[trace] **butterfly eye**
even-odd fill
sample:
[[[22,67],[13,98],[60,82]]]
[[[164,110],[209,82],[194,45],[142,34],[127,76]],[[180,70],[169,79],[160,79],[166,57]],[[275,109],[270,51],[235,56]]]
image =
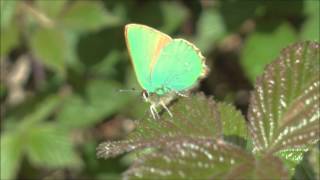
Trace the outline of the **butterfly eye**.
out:
[[[142,96],[146,101],[149,97],[149,93],[145,90],[143,90],[142,92]]]

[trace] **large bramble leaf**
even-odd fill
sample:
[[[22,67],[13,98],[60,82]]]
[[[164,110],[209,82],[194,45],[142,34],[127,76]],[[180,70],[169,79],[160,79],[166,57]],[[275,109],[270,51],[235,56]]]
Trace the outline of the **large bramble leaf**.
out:
[[[279,156],[286,160],[290,160],[297,163],[302,159],[303,152],[307,151],[309,146],[319,140],[319,136],[320,130],[318,125],[320,116],[319,106],[320,94],[320,77],[319,44],[314,42],[305,42],[292,45],[282,51],[280,57],[266,68],[265,72],[262,77],[258,78],[255,90],[252,95],[248,114],[249,120],[249,127],[254,143],[255,151],[268,151],[272,153],[277,152]]]
[[[165,111],[160,120],[146,119],[139,121],[136,129],[126,140],[106,142],[99,145],[97,155],[104,158],[113,157],[125,152],[149,148],[149,153],[141,153],[140,157],[124,175],[124,179],[151,179],[157,177],[157,179],[180,179],[184,178],[197,179],[233,179],[237,178],[248,179],[257,179],[261,177],[269,177],[275,179],[287,179],[288,175],[286,169],[278,158],[269,155],[265,157],[255,159],[253,155],[247,152],[238,146],[229,143],[223,139],[222,132],[224,129],[227,135],[234,135],[246,138],[245,123],[240,113],[235,110],[232,106],[225,104],[216,104],[212,99],[207,99],[202,95],[198,95],[187,98],[181,98],[170,108],[173,114],[173,119]],[[233,119],[235,123],[235,126],[229,127]],[[266,161],[266,159],[272,159],[272,161]]]
[[[288,174],[286,169],[278,158],[271,156],[263,157],[259,159],[254,159],[253,155],[247,153],[238,147],[232,145],[218,140],[209,140],[190,139],[186,138],[182,140],[172,141],[168,145],[166,151],[149,154],[135,162],[131,168],[124,174],[125,179],[153,179],[155,176],[158,179],[261,179],[261,177],[269,177],[272,179],[288,179]]]
[[[218,141],[210,139],[199,139],[186,138],[182,139],[173,140],[168,143],[164,152],[152,153],[136,161],[133,165],[125,174],[125,179],[151,179],[155,177],[159,179],[181,179],[185,178],[190,179],[195,179],[224,178],[222,177],[233,176],[227,172],[233,173],[232,170],[236,170],[242,164],[248,164],[253,160],[253,156],[238,148],[229,144],[227,144],[222,141]]]
[[[179,102],[174,105],[171,110],[173,114],[173,119],[164,111],[163,119],[156,121],[151,118],[146,118],[142,121],[138,121],[136,130],[131,134],[129,135],[128,139],[121,141],[106,142],[101,144],[98,149],[98,156],[105,157],[115,156],[125,152],[148,147],[159,147],[164,145],[172,140],[181,139],[185,137],[208,138],[215,138],[221,136],[221,122],[218,120],[219,116],[216,105],[212,100],[206,100],[203,95],[201,95],[190,98],[184,98],[179,100]]]
[[[222,131],[224,136],[236,136],[240,137],[244,139],[247,139],[248,134],[247,130],[246,121],[240,111],[236,110],[235,107],[229,104],[223,103],[218,103],[217,105],[219,113],[220,113],[220,117],[222,124],[223,129]]]

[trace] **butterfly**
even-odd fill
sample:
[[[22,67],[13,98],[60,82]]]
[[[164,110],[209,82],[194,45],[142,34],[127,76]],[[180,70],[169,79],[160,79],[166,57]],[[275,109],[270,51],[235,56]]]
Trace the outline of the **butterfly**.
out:
[[[127,48],[129,52],[136,76],[139,83],[143,89],[142,94],[145,101],[150,103],[150,111],[154,119],[159,119],[159,115],[156,108],[162,106],[169,114],[172,118],[172,114],[166,105],[177,95],[185,96],[182,92],[192,88],[197,84],[198,80],[203,78],[208,74],[208,69],[204,62],[204,58],[198,48],[191,43],[183,39],[173,39],[168,35],[148,26],[140,24],[127,24],[125,27],[125,36]]]

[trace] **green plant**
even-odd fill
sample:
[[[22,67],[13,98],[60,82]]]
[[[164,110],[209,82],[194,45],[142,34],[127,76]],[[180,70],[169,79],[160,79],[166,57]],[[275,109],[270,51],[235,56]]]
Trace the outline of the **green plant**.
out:
[[[267,66],[262,76],[257,79],[255,88],[251,95],[247,121],[233,106],[223,103],[217,103],[211,98],[207,98],[202,94],[197,94],[189,98],[180,98],[177,102],[173,102],[171,107],[173,118],[164,113],[160,120],[144,119],[137,122],[137,127],[125,140],[115,141],[110,141],[100,144],[97,150],[97,156],[106,158],[113,157],[126,152],[139,150],[138,157],[133,164],[124,174],[124,178],[135,179],[148,179],[156,177],[160,179],[175,179],[179,178],[196,179],[240,179],[259,179],[263,178],[274,179],[288,179],[294,175],[295,169],[303,158],[304,153],[310,150],[319,140],[320,130],[318,125],[320,120],[319,102],[320,98],[320,44],[316,42],[305,42],[294,44],[284,49],[277,60]],[[140,151],[148,148],[148,152]]]

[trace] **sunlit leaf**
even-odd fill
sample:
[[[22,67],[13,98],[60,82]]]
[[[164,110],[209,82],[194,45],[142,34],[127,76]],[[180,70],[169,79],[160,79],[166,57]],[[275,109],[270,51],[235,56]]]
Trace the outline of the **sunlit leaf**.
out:
[[[17,173],[21,159],[22,155],[23,147],[21,141],[21,137],[13,133],[8,133],[4,134],[1,134],[1,162],[0,171],[1,171],[0,175],[0,179],[15,179],[13,178],[17,176]]]
[[[202,52],[207,52],[211,49],[213,48],[217,41],[223,37],[226,33],[226,31],[224,23],[220,13],[215,9],[205,9],[200,17],[200,18],[197,24],[197,33],[195,41],[195,44],[200,48]]]
[[[31,98],[26,102],[20,106],[16,107],[13,111],[8,111],[6,118],[6,120],[4,124],[5,130],[12,131],[28,131],[33,125],[43,121],[47,120],[48,117],[53,114],[54,109],[58,106],[61,101],[60,97],[59,97],[55,95],[47,95],[43,97],[42,98],[40,94],[38,97]]]
[[[35,55],[43,64],[52,69],[60,73],[63,73],[64,71],[65,62],[66,58],[66,52],[67,50],[65,46],[65,39],[64,34],[57,30],[53,29],[43,29],[41,28],[36,31],[34,35],[31,39],[31,45],[32,49],[35,54]]]
[[[212,100],[208,100],[202,95],[185,98],[181,98],[171,109],[173,115],[173,119],[164,111],[163,119],[156,121],[151,118],[146,118],[137,122],[137,127],[135,131],[129,136],[127,140],[102,143],[98,149],[98,156],[108,158],[106,157],[115,156],[120,154],[126,152],[147,147],[157,147],[162,146],[171,141],[179,139],[182,139],[187,136],[189,137],[206,138],[215,138],[221,136],[221,123],[219,120],[219,116],[216,105]]]
[[[62,20],[63,25],[70,29],[70,30],[79,31],[84,31],[97,30],[106,25],[112,26],[115,25],[119,24],[122,20],[106,11],[101,3],[97,1],[92,2],[88,1],[76,1],[66,11],[63,15]]]
[[[310,40],[319,41],[320,39],[320,18],[319,14],[320,8],[320,2],[318,1],[304,1],[305,8],[305,12],[307,16],[307,17],[303,25],[301,32],[301,38],[304,40]]]
[[[251,98],[249,112],[248,114],[250,131],[253,138],[256,152],[268,149],[271,152],[275,152],[288,149],[295,149],[300,150],[307,147],[319,140],[319,123],[320,113],[319,109],[320,91],[320,78],[319,44],[314,42],[305,42],[292,45],[282,51],[280,57],[273,63],[267,67],[263,76],[258,79],[256,86]],[[291,154],[293,150],[289,150],[287,155]],[[290,155],[294,158],[298,157]]]
[[[1,33],[1,37],[0,56],[2,56],[10,52],[12,49],[13,48],[17,46],[19,42],[19,33],[18,28],[16,23],[12,22],[7,28],[1,28],[0,35]]]
[[[65,6],[67,1],[65,0],[49,1],[37,0],[36,2],[35,0],[35,5],[40,11],[44,13],[48,16],[54,18],[55,18],[60,15],[60,14]]]
[[[160,5],[163,13],[163,17],[164,21],[163,26],[158,29],[160,29],[165,32],[167,33],[171,33],[175,31],[179,27],[180,27],[183,22],[187,16],[187,10],[180,4],[174,1],[162,1]],[[174,16],[176,18],[171,18]]]
[[[33,165],[40,167],[42,166],[54,168],[61,167],[78,167],[81,165],[81,161],[76,153],[73,148],[73,144],[68,136],[67,132],[60,130],[53,124],[42,124],[42,123],[36,126],[35,126],[27,132],[25,139],[27,146],[27,153],[28,157]]]
[[[248,78],[253,82],[255,81],[257,76],[261,75],[265,66],[273,61],[277,56],[282,48],[292,43],[297,39],[297,35],[295,34],[294,30],[290,25],[286,24],[282,24],[273,31],[272,32],[268,31],[257,31],[250,34],[244,45],[242,53],[240,62],[245,71]]]
[[[4,1],[0,1],[1,13],[0,20],[0,24],[1,32],[3,28],[7,28],[9,24],[10,24],[15,13],[18,1],[17,0],[13,0],[9,1],[5,0]]]
[[[74,94],[66,98],[65,102],[62,106],[61,111],[58,113],[57,118],[61,126],[73,128],[86,127],[92,126],[96,123],[100,121],[114,113],[121,107],[126,103],[126,98],[123,98],[121,94],[117,92],[120,88],[120,85],[112,81],[101,81],[95,80],[87,84],[85,91],[84,89],[85,94],[82,95],[78,94]]]
[[[262,3],[259,1],[251,1],[231,0],[227,0],[225,1],[221,1],[220,10],[221,14],[223,18],[223,22],[224,22],[228,31],[237,31],[244,22],[249,19],[254,18],[257,13],[257,9],[261,8]]]

